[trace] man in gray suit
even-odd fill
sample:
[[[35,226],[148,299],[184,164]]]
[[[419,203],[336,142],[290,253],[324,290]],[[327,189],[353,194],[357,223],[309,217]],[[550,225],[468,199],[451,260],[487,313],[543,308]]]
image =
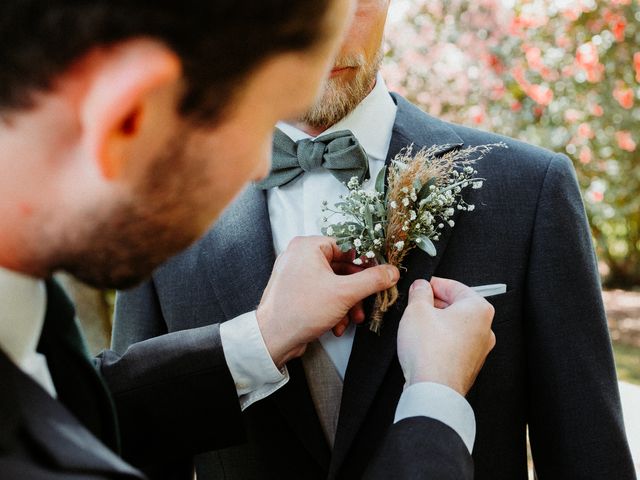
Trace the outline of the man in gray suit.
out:
[[[435,259],[418,250],[408,256],[399,286],[401,294],[398,306],[387,313],[380,337],[361,327],[337,328],[340,338],[324,334],[299,361],[289,362],[290,383],[263,402],[247,408],[244,413],[249,442],[242,448],[222,450],[196,459],[201,480],[223,469],[230,478],[358,478],[382,441],[405,383],[396,352],[396,336],[407,290],[416,278],[448,277],[470,285],[506,284],[506,292],[489,298],[496,311],[493,327],[498,342],[467,398],[475,413],[477,430],[473,454],[476,479],[527,479],[526,431],[528,427],[534,462],[539,478],[635,478],[625,435],[615,372],[591,238],[573,169],[566,157],[513,140],[443,122],[425,114],[396,94],[389,94],[378,72],[388,1],[362,0],[322,98],[300,121],[278,126],[301,149],[312,141],[317,149],[326,134],[349,129],[367,152],[371,178],[403,148],[413,143],[415,148],[448,145],[441,150],[505,141],[509,149],[496,149],[475,166],[486,182],[482,189],[470,191],[465,201],[476,206],[475,211],[461,214],[439,242]],[[141,288],[118,297],[114,347],[123,351],[128,344],[163,333],[224,321],[252,308],[266,283],[272,262],[292,236],[319,233],[322,199],[332,203],[347,190],[327,170],[305,158],[306,171],[291,182],[264,190],[255,186],[247,190],[199,244],[162,267]],[[222,266],[237,264],[243,277],[232,275]]]
[[[351,12],[350,0],[197,2],[38,0],[28,2],[9,0],[0,3],[0,147],[3,170],[0,183],[0,472],[2,479],[141,479],[142,474],[119,457],[118,452],[140,463],[219,447],[243,440],[238,396],[265,395],[281,375],[277,367],[303,351],[306,344],[342,320],[361,316],[360,299],[397,282],[398,270],[388,266],[353,272],[349,258],[326,238],[298,239],[279,259],[256,314],[254,338],[240,338],[228,327],[226,339],[218,324],[171,334],[134,345],[122,357],[108,350],[90,361],[69,300],[49,275],[62,268],[97,286],[122,287],[141,280],[160,262],[198,237],[248,179],[261,179],[268,167],[268,145],[275,120],[292,115],[311,103]],[[467,288],[451,281],[417,282],[403,326],[407,338],[404,365],[408,383],[419,390],[403,398],[415,401],[424,382],[437,382],[468,390],[494,340],[489,330],[492,308]],[[420,472],[450,478],[471,478],[470,456],[455,430],[415,409],[405,407],[406,414],[389,430],[388,444],[372,465],[371,478],[387,478],[390,471]],[[246,343],[248,357],[266,357],[272,366],[259,385],[231,373],[228,365]],[[425,353],[415,338],[438,338],[463,354],[455,364]],[[434,309],[434,295],[455,304],[445,311]]]

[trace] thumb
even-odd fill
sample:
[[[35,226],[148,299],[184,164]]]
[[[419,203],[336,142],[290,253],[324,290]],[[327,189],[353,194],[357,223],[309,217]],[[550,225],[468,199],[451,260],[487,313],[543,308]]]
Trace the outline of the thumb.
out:
[[[434,307],[434,296],[432,288],[429,282],[423,279],[417,279],[412,285],[409,292],[409,304],[420,301],[426,301],[430,306]]]
[[[389,265],[380,265],[367,268],[359,272],[348,275],[340,276],[341,282],[341,287],[354,304],[374,294],[392,287],[396,284],[399,278],[399,272],[396,267]]]

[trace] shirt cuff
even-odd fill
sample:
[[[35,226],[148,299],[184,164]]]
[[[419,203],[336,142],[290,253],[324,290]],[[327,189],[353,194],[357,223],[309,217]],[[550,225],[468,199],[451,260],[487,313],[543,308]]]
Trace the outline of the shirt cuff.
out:
[[[252,404],[272,394],[288,382],[289,376],[286,366],[279,371],[273,361],[265,344],[257,322],[256,312],[252,311],[220,324],[220,333],[222,345],[227,365],[234,380],[242,411]]]
[[[464,397],[451,388],[441,384],[429,382],[423,382],[414,384],[406,388],[400,398],[396,411],[394,423],[406,418],[418,416],[424,416],[432,418],[441,422],[452,428],[460,436],[471,454],[475,440],[476,428],[474,413],[470,405]]]

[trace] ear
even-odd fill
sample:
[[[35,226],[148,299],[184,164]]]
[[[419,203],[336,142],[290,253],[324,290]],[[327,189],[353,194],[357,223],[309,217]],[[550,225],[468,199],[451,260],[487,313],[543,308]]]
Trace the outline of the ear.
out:
[[[100,171],[104,178],[111,180],[119,176],[129,157],[130,146],[138,139],[151,96],[157,91],[174,86],[181,77],[181,66],[178,57],[170,50],[158,42],[136,39],[121,43],[100,53],[93,64],[92,75],[82,102],[81,117],[84,139],[84,146],[92,157],[96,159]]]

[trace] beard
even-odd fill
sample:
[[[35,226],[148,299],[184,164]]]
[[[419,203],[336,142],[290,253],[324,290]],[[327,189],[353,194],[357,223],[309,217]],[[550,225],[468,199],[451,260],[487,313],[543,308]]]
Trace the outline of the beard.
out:
[[[198,213],[206,210],[207,197],[203,192],[208,185],[202,174],[202,161],[188,154],[187,141],[184,133],[175,137],[155,161],[153,167],[131,199],[122,202],[104,212],[94,212],[86,215],[83,232],[67,237],[64,259],[57,263],[55,270],[65,270],[87,284],[97,288],[112,288],[123,289],[132,287],[148,277],[157,266],[198,239],[210,223]]]
[[[338,78],[329,78],[326,83],[321,95],[314,105],[298,120],[316,129],[325,129],[336,123],[352,112],[370,92],[383,58],[383,52],[381,48],[371,62],[367,62],[363,54],[343,57],[336,61],[335,66],[339,68],[346,67],[353,67],[358,68],[354,80],[348,81]]]

